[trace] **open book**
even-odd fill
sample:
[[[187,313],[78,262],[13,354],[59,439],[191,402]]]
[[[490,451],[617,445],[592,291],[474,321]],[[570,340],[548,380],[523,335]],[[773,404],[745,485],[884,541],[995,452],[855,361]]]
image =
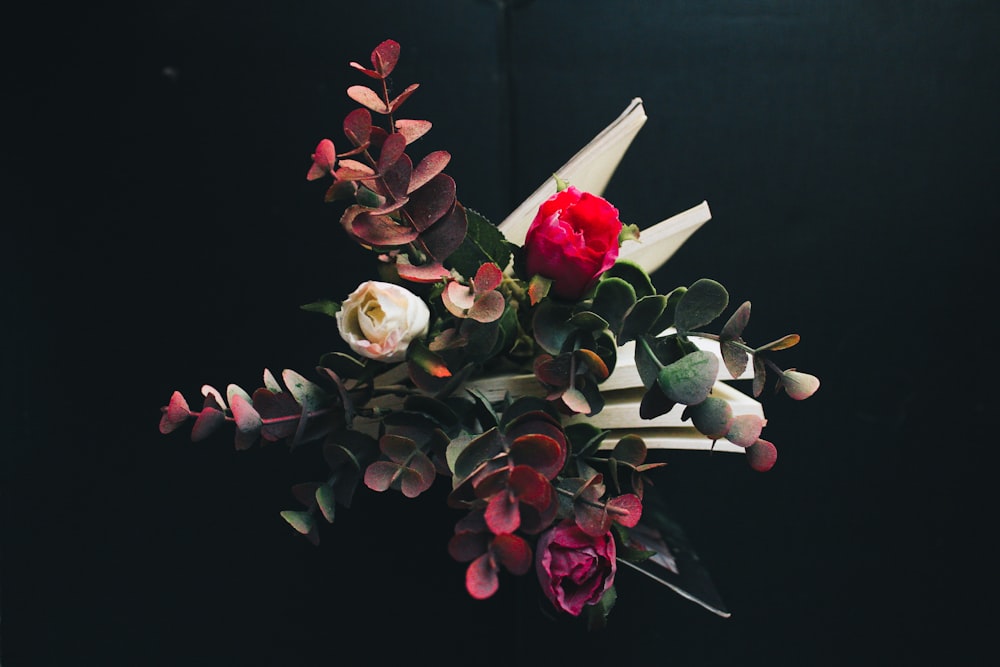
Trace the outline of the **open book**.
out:
[[[742,448],[721,440],[713,443],[680,417],[684,406],[676,406],[674,410],[653,420],[641,420],[638,409],[643,387],[634,362],[634,344],[627,344],[619,348],[617,365],[613,373],[600,387],[606,402],[603,411],[591,417],[575,417],[612,432],[606,442],[610,447],[625,432],[640,435],[650,449],[714,449],[720,451],[743,452]],[[554,173],[581,190],[601,195],[627,150],[647,119],[641,98],[634,98],[621,114]],[[651,274],[663,265],[693,233],[712,217],[706,201],[640,231],[640,239],[625,241],[618,258],[633,261]],[[555,179],[549,178],[497,226],[508,240],[523,246],[527,231],[540,205],[557,191]],[[478,379],[472,384],[492,399],[500,400],[507,389],[512,395],[543,394],[542,389],[532,374],[497,376]],[[723,364],[721,374],[712,393],[729,401],[735,414],[753,414],[764,417],[760,402],[740,391],[730,383]],[[718,344],[708,340],[693,339],[696,344],[719,355]],[[748,369],[738,380],[752,380],[752,369]]]

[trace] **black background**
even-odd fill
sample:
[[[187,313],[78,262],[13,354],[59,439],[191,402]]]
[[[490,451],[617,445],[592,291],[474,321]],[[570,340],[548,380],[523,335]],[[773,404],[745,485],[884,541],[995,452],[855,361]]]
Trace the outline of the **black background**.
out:
[[[987,1],[607,2],[541,0],[501,3],[455,2],[194,2],[49,5],[11,10],[5,23],[4,318],[0,660],[5,667],[57,665],[287,665],[418,660],[439,664],[539,663],[554,659],[685,665],[837,665],[994,664],[994,579],[992,323],[995,250],[986,237],[996,220],[1000,6]],[[202,384],[258,386],[262,368],[307,370],[337,342],[333,321],[297,308],[317,298],[341,299],[374,269],[369,257],[346,241],[320,186],[303,178],[319,138],[341,139],[340,121],[353,107],[343,91],[364,78],[347,67],[387,37],[403,44],[395,87],[420,82],[407,114],[435,123],[419,149],[450,151],[460,200],[497,222],[638,95],[650,118],[605,191],[627,221],[646,226],[707,199],[714,216],[653,279],[661,291],[712,276],[755,307],[747,338],[760,343],[795,330],[803,339],[783,360],[824,380],[810,401],[764,400],[780,460],[769,474],[753,473],[741,457],[676,452],[653,478],[693,540],[733,615],[724,620],[628,572],[619,575],[619,602],[603,634],[542,618],[508,578],[495,598],[476,603],[463,590],[463,569],[444,552],[452,522],[441,487],[416,500],[362,491],[315,548],[285,526],[277,511],[294,506],[288,486],[308,478],[308,462],[275,447],[236,454],[227,435],[200,444],[157,434],[159,408],[176,388],[193,398]]]

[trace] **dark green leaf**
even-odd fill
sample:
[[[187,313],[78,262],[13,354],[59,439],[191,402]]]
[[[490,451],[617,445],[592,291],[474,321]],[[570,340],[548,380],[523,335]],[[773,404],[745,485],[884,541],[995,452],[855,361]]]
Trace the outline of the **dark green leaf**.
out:
[[[559,354],[567,340],[576,330],[569,322],[572,313],[568,307],[558,304],[551,300],[544,300],[536,307],[532,322],[532,328],[535,340],[544,351],[554,355]]]
[[[629,260],[619,260],[602,275],[602,279],[615,278],[620,278],[624,280],[632,286],[637,298],[653,295],[656,291],[652,284],[649,276],[641,266]]]
[[[688,289],[677,305],[674,320],[674,324],[678,331],[682,332],[693,331],[715,320],[725,309],[728,304],[728,294],[722,284],[710,279],[700,279],[693,284]]]
[[[493,262],[502,269],[508,266],[511,258],[511,249],[510,245],[498,228],[473,209],[466,208],[465,211],[468,225],[466,235],[460,247],[450,255],[446,263],[448,267],[456,270],[462,275],[469,278],[475,275],[482,263]]]
[[[608,322],[609,329],[617,335],[621,330],[625,314],[636,302],[636,292],[630,284],[621,278],[608,278],[599,282],[596,288],[591,310]]]
[[[339,302],[328,300],[321,300],[300,306],[301,309],[311,312],[315,312],[334,317],[341,307]]]
[[[315,500],[318,507],[328,523],[333,523],[335,516],[335,495],[333,490],[328,484],[322,484],[315,490]]]
[[[641,297],[626,313],[623,325],[617,339],[619,345],[633,340],[641,335],[649,334],[656,335],[663,330],[653,330],[654,325],[661,316],[667,304],[667,298],[662,295],[652,295]]]

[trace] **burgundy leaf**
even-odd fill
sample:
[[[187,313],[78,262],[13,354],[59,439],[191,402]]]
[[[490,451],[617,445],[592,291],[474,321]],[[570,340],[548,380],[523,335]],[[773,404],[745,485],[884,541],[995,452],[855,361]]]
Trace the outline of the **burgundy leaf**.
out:
[[[493,262],[488,262],[481,264],[472,280],[476,293],[483,293],[495,290],[500,286],[503,280],[503,273],[499,267]]]
[[[199,442],[210,436],[222,424],[226,421],[224,413],[218,409],[207,407],[202,409],[192,428],[191,435],[192,442]]]
[[[526,574],[532,566],[532,551],[530,545],[522,538],[513,534],[503,534],[495,536],[490,548],[497,561],[513,574],[519,576]]]
[[[174,391],[167,406],[163,409],[163,413],[159,425],[159,429],[162,434],[166,434],[173,431],[187,420],[191,414],[187,401],[179,391]]]
[[[288,392],[275,393],[265,388],[260,388],[253,393],[253,406],[263,420],[261,431],[261,436],[265,439],[272,442],[293,436],[298,426],[298,417],[302,412],[302,408]]]
[[[424,231],[441,218],[449,211],[455,202],[456,186],[452,178],[442,173],[432,178],[422,187],[412,192],[406,210],[414,226],[420,231]]]
[[[390,196],[398,202],[405,203],[408,199],[407,194],[410,184],[412,169],[412,163],[408,155],[402,154],[391,165],[384,169],[380,168],[381,176],[381,181],[375,181],[370,185],[382,196]]]
[[[298,483],[292,486],[291,491],[292,495],[299,503],[308,508],[315,504],[315,491],[321,484],[314,482]]]
[[[512,468],[508,481],[508,486],[519,502],[527,504],[539,509],[544,509],[552,502],[554,491],[548,479],[529,466],[519,465]]]
[[[504,313],[506,306],[506,302],[502,294],[496,291],[491,291],[476,299],[474,305],[468,312],[468,317],[476,321],[483,323],[489,323],[498,320]]]
[[[345,134],[348,138],[357,148],[369,143],[371,136],[372,119],[369,110],[363,109],[356,109],[348,114],[344,119],[343,128]]]
[[[574,503],[574,516],[576,524],[586,533],[591,536],[598,537],[607,533],[611,526],[612,520],[604,507],[597,507],[581,502]]]
[[[547,435],[539,434],[528,434],[514,439],[510,446],[510,459],[517,465],[524,465],[529,466],[547,479],[552,480],[559,473],[565,463],[567,451],[565,446],[555,439]]]
[[[376,46],[371,55],[371,62],[376,71],[380,74],[382,78],[388,77],[395,67],[398,61],[400,53],[400,47],[399,43],[391,39],[387,39]]]
[[[459,248],[465,239],[468,225],[465,209],[456,201],[450,212],[421,233],[421,239],[429,254],[439,261],[443,261]]]
[[[391,133],[384,141],[379,154],[378,163],[378,171],[383,172],[390,168],[405,152],[406,142],[404,136],[398,133]]]
[[[449,555],[455,560],[459,562],[469,562],[482,555],[487,552],[489,534],[480,532],[458,532],[450,539],[447,547]]]

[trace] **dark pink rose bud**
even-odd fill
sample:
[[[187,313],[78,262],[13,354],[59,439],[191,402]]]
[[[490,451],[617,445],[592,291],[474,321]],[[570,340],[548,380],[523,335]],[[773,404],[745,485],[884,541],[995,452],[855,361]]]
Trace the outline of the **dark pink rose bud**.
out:
[[[543,592],[555,607],[577,617],[586,605],[596,604],[613,584],[616,567],[616,545],[610,532],[597,537],[589,535],[582,530],[571,520],[566,520],[550,528],[539,537],[536,553],[536,570]]]
[[[569,300],[579,299],[595,284],[599,276],[614,264],[619,254],[619,238],[622,228],[618,210],[603,198],[570,186],[552,196],[542,204],[526,235],[524,250],[528,276],[541,275],[552,280],[550,294]]]

